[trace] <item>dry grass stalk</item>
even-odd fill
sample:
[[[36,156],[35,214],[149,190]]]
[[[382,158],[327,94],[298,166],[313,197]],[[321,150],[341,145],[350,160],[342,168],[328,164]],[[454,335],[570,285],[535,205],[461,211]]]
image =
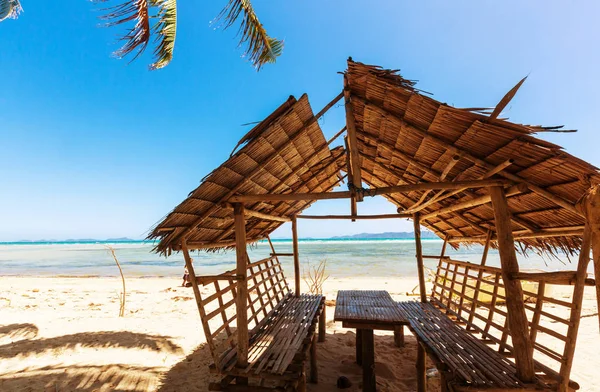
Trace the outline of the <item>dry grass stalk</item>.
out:
[[[433,283],[437,277],[436,278],[436,273],[432,269],[425,266],[424,265],[424,269],[427,274],[426,279],[426,283],[430,283],[433,284]],[[419,288],[419,284],[417,284],[411,291],[406,293],[407,296],[416,296],[421,295],[415,291]]]
[[[316,267],[309,264],[308,271],[304,273],[303,279],[305,283],[306,283],[311,294],[322,294],[323,290],[323,284],[329,277],[329,275],[325,275],[326,265],[326,260],[321,260]]]
[[[119,270],[122,280],[123,291],[120,295],[120,306],[119,317],[124,317],[125,307],[126,288],[124,276],[115,252],[114,248],[110,245],[106,245],[106,247],[110,252]]]

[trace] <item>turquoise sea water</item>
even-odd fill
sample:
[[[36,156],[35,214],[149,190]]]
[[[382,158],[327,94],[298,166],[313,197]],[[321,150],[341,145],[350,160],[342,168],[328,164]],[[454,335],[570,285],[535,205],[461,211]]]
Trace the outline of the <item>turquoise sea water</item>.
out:
[[[66,242],[44,243],[0,243],[0,275],[83,276],[87,275],[118,276],[118,270],[106,247],[109,243],[115,250],[124,272],[128,276],[160,276],[177,277],[182,275],[184,263],[182,254],[178,253],[166,258],[151,252],[154,244],[140,241],[114,243],[94,242],[80,243]],[[299,247],[301,264],[304,269],[310,264],[316,264],[323,259],[327,261],[327,271],[333,277],[365,276],[380,277],[386,276],[409,277],[416,276],[415,247],[413,240],[378,240],[300,240]],[[220,273],[235,267],[235,251],[217,253],[194,252],[193,256],[197,274],[206,275]],[[556,270],[561,269],[576,269],[575,265],[563,257],[559,260],[546,258],[533,254],[527,257],[519,256],[520,265],[526,269]],[[447,254],[456,259],[480,263],[482,250],[481,245],[455,250],[448,246]],[[271,251],[268,243],[262,242],[248,249],[252,261],[268,256]],[[442,240],[423,240],[423,254],[428,255],[439,255],[442,245]],[[287,253],[292,251],[291,240],[274,240],[276,252]],[[281,263],[289,276],[293,271],[291,257],[280,257]],[[499,266],[498,252],[491,249],[488,259],[488,265]],[[425,259],[426,266],[434,268],[438,260]]]

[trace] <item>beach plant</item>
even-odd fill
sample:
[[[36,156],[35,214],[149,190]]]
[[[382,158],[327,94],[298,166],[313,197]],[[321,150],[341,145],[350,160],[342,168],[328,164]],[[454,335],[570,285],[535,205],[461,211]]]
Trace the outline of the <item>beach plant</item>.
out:
[[[126,288],[124,276],[114,248],[110,245],[106,245],[106,247],[111,254],[119,270],[122,281],[122,286],[123,290],[120,296],[120,304],[119,317],[124,317],[126,297]]]
[[[152,70],[161,69],[168,65],[172,61],[174,51],[177,27],[177,0],[91,0],[95,3],[108,4],[103,9],[104,13],[100,17],[105,26],[112,26],[127,25],[124,35],[119,40],[125,43],[113,53],[115,57],[122,58],[131,55],[133,61],[143,53],[151,42],[154,47],[154,62],[148,67]],[[267,63],[274,63],[283,50],[284,42],[270,36],[256,15],[250,0],[228,0],[226,5],[216,18],[215,22],[220,22],[225,30],[240,21],[238,30],[239,46],[245,47],[243,56],[258,70]],[[0,22],[9,18],[16,19],[22,11],[20,0],[0,0]],[[122,1],[122,3],[114,5],[116,1]]]
[[[309,263],[306,271],[304,271],[303,278],[304,282],[306,283],[311,294],[322,294],[323,290],[323,285],[325,281],[329,278],[329,275],[325,275],[326,269],[326,259],[321,260],[317,266],[313,266]]]

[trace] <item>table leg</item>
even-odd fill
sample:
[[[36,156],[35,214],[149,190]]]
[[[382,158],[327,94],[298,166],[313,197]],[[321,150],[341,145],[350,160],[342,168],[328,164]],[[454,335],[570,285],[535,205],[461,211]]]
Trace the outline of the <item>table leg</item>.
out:
[[[404,327],[405,326],[401,325],[400,326],[396,326],[394,330],[394,339],[396,347],[404,347],[405,342],[404,335]]]
[[[416,370],[417,376],[417,392],[426,392],[427,388],[426,381],[426,358],[425,351],[421,344],[418,341],[417,345],[418,347],[417,356]]]
[[[362,365],[362,329],[357,328],[356,331],[356,340],[355,344],[356,354],[356,362],[358,365]]]
[[[363,392],[376,392],[375,362],[374,359],[374,337],[372,329],[364,329],[362,332],[362,339],[363,385]]]

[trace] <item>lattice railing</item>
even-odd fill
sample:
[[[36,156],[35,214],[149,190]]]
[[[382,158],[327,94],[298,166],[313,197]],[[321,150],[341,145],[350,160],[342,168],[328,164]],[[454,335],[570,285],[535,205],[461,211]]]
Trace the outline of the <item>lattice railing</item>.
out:
[[[509,356],[513,349],[508,325],[507,312],[505,305],[506,298],[501,269],[493,267],[484,266],[442,257],[438,266],[432,292],[432,302],[459,322],[466,324],[466,329],[479,334],[481,339],[496,345],[496,350]],[[549,293],[551,286],[543,281],[529,281],[522,279],[522,283],[527,317],[529,322],[529,332],[533,346],[537,372],[542,372],[539,376],[559,381],[569,377],[568,362],[573,360],[566,355],[567,347],[571,342],[573,324],[569,319],[570,309],[575,306],[571,299],[565,300],[552,298]]]
[[[207,277],[196,277],[201,289],[200,312],[206,340],[216,365],[226,363],[234,355],[237,342],[236,325],[236,292],[237,278],[234,271],[228,271],[219,275]],[[276,257],[270,257],[251,263],[247,267],[248,303],[247,312],[248,328],[252,339],[252,331],[260,326],[266,319],[271,311],[281,303],[284,298],[288,297],[291,293],[280,264]]]

